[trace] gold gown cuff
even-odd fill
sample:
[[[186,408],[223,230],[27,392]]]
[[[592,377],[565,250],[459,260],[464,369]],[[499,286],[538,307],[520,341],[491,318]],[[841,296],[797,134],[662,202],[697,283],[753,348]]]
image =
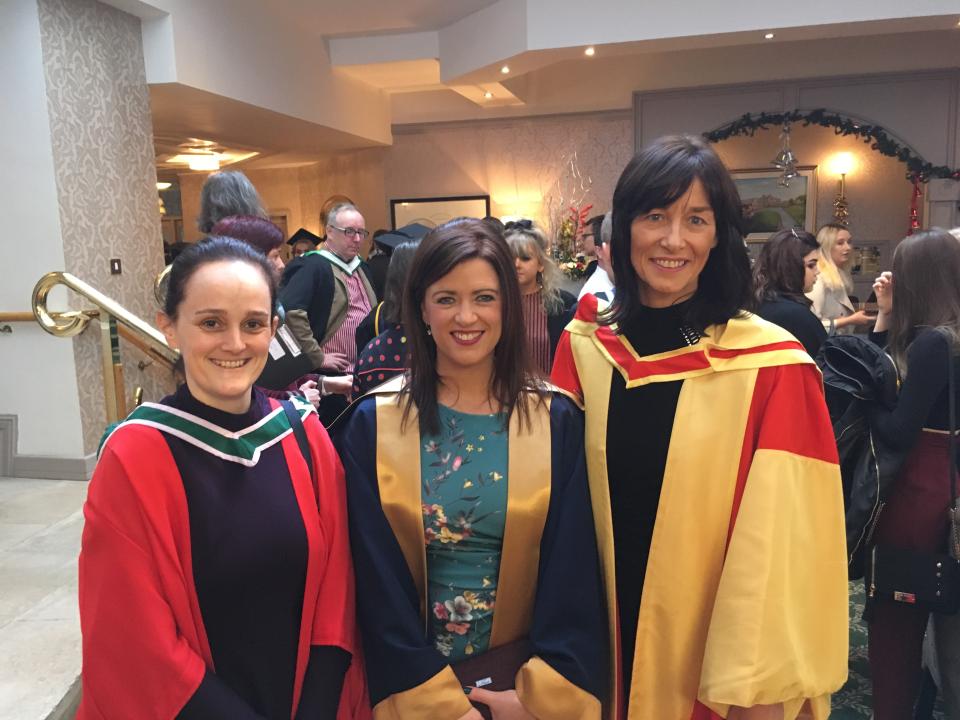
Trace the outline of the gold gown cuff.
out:
[[[456,720],[470,711],[472,707],[452,669],[447,666],[442,670],[425,682],[408,690],[389,696],[376,705],[373,711],[374,720]]]
[[[519,669],[516,679],[516,691],[525,709],[539,719],[548,720],[599,720],[601,716],[601,703],[597,698],[569,681],[539,657],[534,656]]]

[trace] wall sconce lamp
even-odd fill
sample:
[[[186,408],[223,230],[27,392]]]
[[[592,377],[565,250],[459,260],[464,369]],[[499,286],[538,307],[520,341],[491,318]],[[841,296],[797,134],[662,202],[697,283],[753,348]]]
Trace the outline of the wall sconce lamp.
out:
[[[847,226],[849,220],[849,204],[845,194],[845,177],[855,168],[855,160],[853,154],[849,152],[840,152],[831,157],[828,163],[828,167],[833,174],[839,175],[838,192],[833,203],[834,209],[834,221]]]

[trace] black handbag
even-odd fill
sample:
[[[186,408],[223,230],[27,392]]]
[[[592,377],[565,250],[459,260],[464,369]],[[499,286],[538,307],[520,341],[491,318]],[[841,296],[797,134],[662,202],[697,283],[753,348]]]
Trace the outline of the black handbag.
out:
[[[938,614],[951,615],[960,611],[960,558],[960,509],[957,502],[956,415],[955,402],[954,355],[951,350],[948,361],[949,425],[949,476],[951,491],[951,503],[948,512],[950,518],[949,554],[939,554],[899,548],[886,545],[875,545],[871,549],[866,578],[866,602],[865,617],[868,617],[875,602],[897,602],[913,605]]]

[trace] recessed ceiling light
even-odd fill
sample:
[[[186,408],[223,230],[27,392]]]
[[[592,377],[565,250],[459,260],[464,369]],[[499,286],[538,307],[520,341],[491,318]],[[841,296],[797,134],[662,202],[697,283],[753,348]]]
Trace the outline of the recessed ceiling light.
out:
[[[501,67],[500,72],[503,74],[508,74],[510,71],[509,65],[505,65]]]
[[[595,55],[595,49],[593,46],[589,46],[591,47],[587,47],[584,51],[584,54],[589,57],[591,57]]]
[[[775,34],[773,32],[769,32],[764,35],[765,39],[769,40],[774,38]]]
[[[216,171],[220,169],[220,157],[215,153],[209,153],[205,154],[199,154],[190,156],[188,163],[189,168],[194,171]]]
[[[493,93],[490,91],[485,91],[483,97],[488,100],[493,98]]]

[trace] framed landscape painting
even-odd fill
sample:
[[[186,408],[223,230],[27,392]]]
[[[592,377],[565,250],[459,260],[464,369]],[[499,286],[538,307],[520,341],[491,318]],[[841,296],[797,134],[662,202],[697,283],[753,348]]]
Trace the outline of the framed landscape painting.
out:
[[[490,215],[490,195],[485,195],[447,197],[396,199],[390,200],[391,218],[393,230],[413,223],[419,223],[431,228],[458,217],[483,218]]]
[[[762,242],[781,229],[800,228],[816,234],[817,166],[797,167],[799,176],[790,180],[788,187],[780,184],[781,171],[775,169],[741,170],[731,171],[741,199],[746,229],[746,239],[748,243]]]

